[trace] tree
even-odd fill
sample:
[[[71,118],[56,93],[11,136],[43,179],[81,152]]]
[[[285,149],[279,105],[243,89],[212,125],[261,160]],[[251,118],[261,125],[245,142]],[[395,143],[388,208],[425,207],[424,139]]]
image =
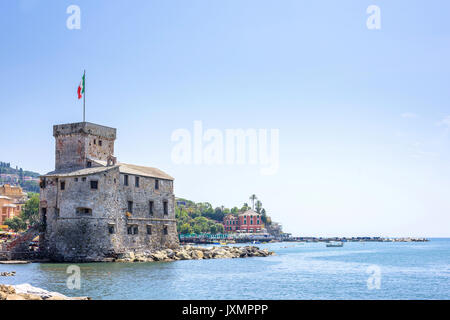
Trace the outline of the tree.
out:
[[[252,207],[253,211],[254,209],[255,200],[256,200],[258,199],[256,195],[254,194],[252,194],[249,198],[252,202]]]
[[[17,217],[15,217],[11,219],[6,219],[4,223],[6,224],[4,225],[8,225],[8,227],[16,232],[26,229],[27,225],[25,221],[24,221],[19,217],[15,216]]]
[[[182,234],[189,234],[193,233],[193,229],[190,225],[189,223],[185,223],[180,226],[179,231]]]
[[[241,212],[244,212],[248,210],[249,208],[248,203],[244,203],[241,209]]]
[[[32,225],[38,222],[39,220],[39,194],[33,193],[29,193],[28,196],[29,196],[29,200],[25,203],[22,214],[22,219],[30,225]]]
[[[216,224],[217,232],[218,233],[224,233],[224,228],[223,224]]]
[[[256,212],[259,213],[261,212],[262,207],[262,203],[259,199],[257,202],[256,200]]]
[[[263,223],[267,223],[267,218],[266,211],[263,207],[261,210],[261,219]]]

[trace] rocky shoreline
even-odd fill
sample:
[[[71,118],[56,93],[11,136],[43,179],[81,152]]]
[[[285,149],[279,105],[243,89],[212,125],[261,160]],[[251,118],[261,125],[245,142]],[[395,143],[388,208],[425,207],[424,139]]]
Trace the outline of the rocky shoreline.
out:
[[[260,249],[254,246],[236,247],[221,246],[219,247],[196,247],[188,245],[187,246],[183,246],[177,249],[165,249],[157,251],[137,253],[130,252],[116,259],[112,259],[113,262],[166,262],[182,260],[218,259],[233,258],[260,257],[266,257],[276,254],[272,251],[268,251],[267,249]]]
[[[12,285],[4,285],[0,284],[0,300],[92,300],[88,297],[68,297],[59,293],[55,292],[51,292],[43,289],[34,287],[28,284]]]

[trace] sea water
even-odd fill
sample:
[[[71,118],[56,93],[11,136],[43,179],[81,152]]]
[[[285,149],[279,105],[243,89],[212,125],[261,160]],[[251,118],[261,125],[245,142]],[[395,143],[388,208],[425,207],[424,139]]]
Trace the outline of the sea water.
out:
[[[67,281],[72,274],[66,272],[71,264],[37,263],[22,265],[0,265],[0,272],[9,271],[16,271],[16,277],[0,277],[0,283],[9,284],[27,283],[51,291],[55,291],[71,296],[89,296],[95,299],[294,299],[450,299],[450,239],[432,239],[428,242],[401,242],[397,243],[369,242],[348,242],[341,248],[327,248],[325,243],[303,243],[287,242],[256,245],[276,252],[275,256],[238,259],[190,260],[169,262],[131,263],[93,263],[77,264],[80,268],[80,288],[68,289]]]

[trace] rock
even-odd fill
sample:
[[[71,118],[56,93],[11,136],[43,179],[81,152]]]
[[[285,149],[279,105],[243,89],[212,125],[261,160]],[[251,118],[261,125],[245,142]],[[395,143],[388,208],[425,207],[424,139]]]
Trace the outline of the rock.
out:
[[[15,294],[16,292],[15,288],[11,286],[5,285],[0,285],[0,292],[3,292],[7,294]]]
[[[60,296],[51,296],[45,299],[46,300],[68,300],[67,298]]]
[[[226,251],[223,249],[219,248],[212,251],[212,253],[214,258],[219,257],[226,255]]]
[[[172,258],[175,256],[175,252],[171,249],[167,249],[166,248],[165,253],[167,256],[167,257]]]
[[[162,261],[166,259],[168,259],[168,258],[165,252],[161,251],[157,251],[152,254],[152,258],[156,261]]]
[[[188,252],[185,250],[180,250],[182,251],[178,251],[176,255],[181,260],[190,260],[192,259]]]
[[[4,292],[0,291],[0,300],[6,300],[6,299],[8,295],[9,294],[7,294]]]
[[[191,255],[193,259],[202,259],[204,258],[204,254],[203,251],[199,250],[193,250]]]
[[[25,300],[43,300],[39,295],[31,294],[18,294],[21,296],[25,298]]]
[[[10,294],[9,296],[8,294],[5,300],[26,300],[23,296],[16,294]]]

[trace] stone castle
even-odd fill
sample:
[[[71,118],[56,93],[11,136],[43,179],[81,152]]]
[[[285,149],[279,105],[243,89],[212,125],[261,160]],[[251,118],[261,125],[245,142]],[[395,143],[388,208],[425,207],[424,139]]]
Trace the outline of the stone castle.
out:
[[[116,129],[86,122],[54,125],[53,134],[56,140],[55,155],[55,170],[40,177],[40,252],[46,257],[56,261],[104,261],[117,258],[130,252],[137,253],[150,252],[158,249],[179,247],[174,207],[173,178],[159,169],[122,163],[118,163],[114,155],[114,144],[116,137]]]

